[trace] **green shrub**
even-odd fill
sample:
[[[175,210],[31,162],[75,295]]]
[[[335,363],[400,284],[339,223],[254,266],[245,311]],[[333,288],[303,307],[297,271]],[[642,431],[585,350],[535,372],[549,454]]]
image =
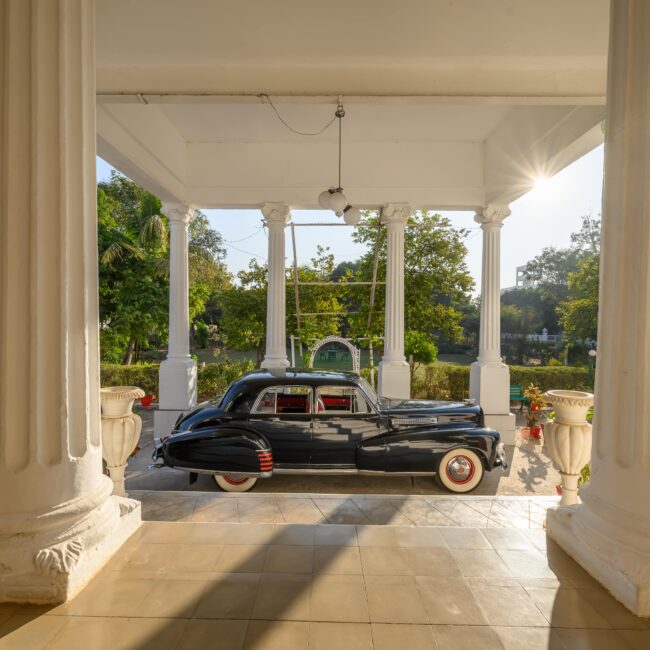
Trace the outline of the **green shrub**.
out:
[[[114,386],[129,385],[141,387],[147,394],[158,396],[159,364],[151,364],[121,365],[117,364],[101,364],[100,377],[102,386]],[[213,399],[224,391],[230,383],[246,372],[254,368],[252,361],[235,362],[227,360],[219,363],[209,364],[198,368],[198,400]]]
[[[425,368],[424,379],[416,378],[412,384],[412,394],[415,398],[430,399],[454,400],[465,399],[469,396],[469,382],[470,366],[453,364],[441,364],[431,364]],[[525,387],[534,384],[543,392],[553,389],[566,389],[581,390],[588,386],[589,379],[587,369],[580,367],[554,366],[510,366],[510,380],[512,384],[519,384]]]
[[[108,364],[102,363],[100,371],[101,387],[116,386],[136,386],[144,390],[147,395],[158,395],[158,380],[159,364],[138,364],[132,365]]]

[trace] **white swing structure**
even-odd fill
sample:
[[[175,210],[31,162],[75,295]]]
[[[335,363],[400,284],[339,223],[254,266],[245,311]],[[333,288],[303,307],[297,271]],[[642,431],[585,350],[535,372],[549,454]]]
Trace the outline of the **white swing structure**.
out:
[[[340,283],[332,281],[318,282],[299,282],[296,246],[295,227],[330,227],[334,226],[343,227],[355,227],[344,223],[328,223],[318,222],[297,224],[293,222],[289,224],[291,228],[293,259],[293,279],[295,300],[297,335],[290,335],[291,347],[291,366],[295,368],[295,343],[298,342],[301,357],[303,353],[303,343],[301,331],[301,321],[303,316],[322,316],[329,315],[344,316],[359,313],[355,312],[301,312],[300,305],[300,286],[320,286],[339,285]],[[323,346],[330,344],[340,344],[350,350],[353,372],[360,374],[361,370],[361,352],[353,341],[369,341],[370,384],[375,387],[375,375],[373,341],[372,337],[365,337],[353,339],[332,335],[313,342],[307,346],[310,353],[309,367],[313,369],[316,356]],[[371,282],[362,281],[352,282],[347,282],[345,286],[360,285],[370,286],[369,310],[366,329],[370,331],[375,300],[377,285],[386,283],[377,279],[379,256],[379,243],[382,224],[381,225],[381,213],[378,220],[373,263],[373,273]],[[384,337],[378,337],[381,341]]]

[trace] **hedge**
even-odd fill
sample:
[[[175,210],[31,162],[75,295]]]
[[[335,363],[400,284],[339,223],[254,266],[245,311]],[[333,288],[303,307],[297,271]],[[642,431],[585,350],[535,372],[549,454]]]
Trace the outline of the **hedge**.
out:
[[[140,364],[127,366],[116,364],[101,364],[100,375],[102,386],[134,385],[143,389],[148,394],[158,396],[159,364]],[[246,372],[254,369],[251,361],[241,362],[225,361],[220,363],[208,364],[198,368],[198,394],[199,400],[212,399],[222,393],[230,383]]]
[[[424,379],[417,378],[413,380],[412,393],[414,397],[424,399],[463,399],[469,397],[469,380],[470,366],[454,364],[433,364],[425,368]],[[554,389],[582,389],[589,388],[589,377],[587,369],[582,367],[552,366],[510,366],[510,384],[519,384],[525,389],[532,383],[543,391]]]

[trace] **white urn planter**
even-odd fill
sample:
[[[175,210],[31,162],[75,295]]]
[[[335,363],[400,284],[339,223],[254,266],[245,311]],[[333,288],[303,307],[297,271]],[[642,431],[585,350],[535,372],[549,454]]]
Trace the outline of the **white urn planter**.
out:
[[[553,406],[555,413],[554,419],[545,425],[545,442],[550,456],[560,469],[562,492],[561,505],[569,505],[578,503],[578,482],[582,468],[589,462],[591,456],[592,436],[592,427],[586,419],[587,411],[593,403],[593,394],[581,391],[561,390],[551,390],[544,394],[543,398]]]
[[[113,485],[113,494],[120,496],[128,496],[124,486],[126,463],[138,443],[142,425],[141,417],[131,411],[134,401],[146,395],[142,389],[131,386],[101,388],[102,422],[102,456],[106,462]]]

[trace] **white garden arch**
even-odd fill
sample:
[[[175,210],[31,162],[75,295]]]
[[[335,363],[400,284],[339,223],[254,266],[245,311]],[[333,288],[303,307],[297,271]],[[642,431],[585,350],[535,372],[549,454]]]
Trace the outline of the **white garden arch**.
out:
[[[353,345],[349,339],[337,336],[328,336],[317,341],[314,345],[310,347],[310,353],[309,367],[313,368],[316,355],[321,348],[331,343],[339,343],[346,347],[350,351],[354,373],[360,374],[360,349]]]

